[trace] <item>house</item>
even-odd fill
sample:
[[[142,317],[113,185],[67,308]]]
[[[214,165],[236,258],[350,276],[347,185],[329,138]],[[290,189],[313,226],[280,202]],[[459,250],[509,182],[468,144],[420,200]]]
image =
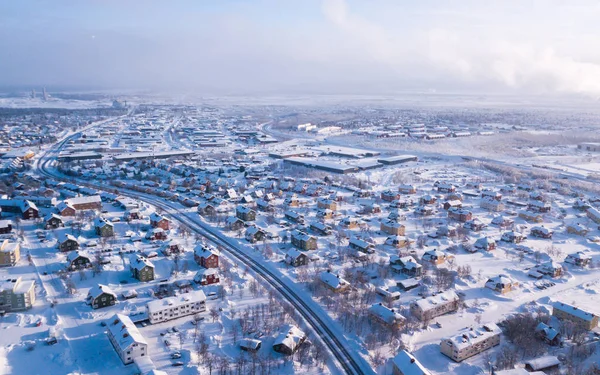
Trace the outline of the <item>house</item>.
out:
[[[538,272],[543,275],[546,275],[553,278],[562,276],[563,272],[563,268],[559,263],[552,261],[547,261],[549,262],[542,263],[535,266],[535,267],[531,269],[534,270]]]
[[[410,185],[405,184],[398,186],[398,191],[403,194],[416,194],[417,191],[415,186],[414,185]]]
[[[94,195],[90,196],[80,197],[71,198],[64,201],[71,206],[76,210],[96,210],[100,211],[102,208],[102,201],[100,195]]]
[[[67,263],[67,268],[70,270],[76,270],[88,268],[92,266],[92,263],[89,256],[86,255],[78,250],[74,250],[68,254],[66,259]]]
[[[446,183],[439,183],[437,186],[437,188],[438,192],[445,193],[451,193],[456,191],[456,187],[454,185]]]
[[[293,195],[285,199],[283,203],[284,206],[293,207],[299,207],[300,205],[300,201],[294,193]]]
[[[579,252],[568,254],[566,258],[565,257],[565,262],[568,263],[581,267],[585,267],[588,266],[592,259],[592,257],[586,252],[579,251]]]
[[[540,322],[535,330],[537,336],[548,344],[554,346],[559,345],[561,341],[561,336],[560,332],[556,329],[542,322]]]
[[[585,236],[589,233],[589,229],[584,225],[580,223],[576,222],[575,222],[568,224],[566,228],[567,233],[581,236]]]
[[[240,201],[242,204],[246,204],[253,205],[255,202],[254,198],[252,196],[248,195],[243,195],[240,200]]]
[[[327,209],[333,211],[337,210],[337,203],[335,200],[327,198],[319,198],[317,201],[317,207],[321,209]]]
[[[358,219],[351,217],[347,217],[343,219],[342,219],[339,224],[340,226],[341,227],[345,229],[355,229],[359,227],[359,223]]]
[[[559,302],[555,302],[553,305],[553,311],[552,315],[562,320],[566,320],[570,321],[583,328],[587,330],[591,330],[598,327],[598,317],[595,313],[589,312],[574,306],[565,303]]]
[[[0,220],[0,234],[7,234],[11,232],[13,228],[12,226],[12,222],[9,220]]]
[[[317,250],[317,238],[299,230],[293,230],[290,237],[292,245],[301,250]]]
[[[168,236],[166,231],[164,229],[160,228],[153,228],[147,232],[145,238],[152,241],[159,240],[167,240]]]
[[[114,236],[114,226],[112,222],[111,222],[107,219],[103,217],[99,217],[94,220],[94,226],[95,232],[98,236],[103,237],[110,237]]]
[[[533,227],[530,232],[532,236],[540,238],[549,239],[553,238],[552,237],[554,232],[551,230],[543,226],[536,226],[538,227]]]
[[[195,275],[193,280],[197,283],[204,286],[219,283],[220,281],[218,270],[214,268],[207,269],[203,268],[198,271]]]
[[[528,202],[527,206],[527,210],[534,212],[541,213],[543,213],[550,212],[551,208],[551,206],[549,202],[545,202],[537,200],[532,200]]]
[[[93,309],[97,309],[110,306],[115,305],[117,299],[117,295],[106,285],[99,284],[95,287],[92,287],[89,291],[87,296],[86,303],[92,307]]]
[[[452,225],[441,225],[435,232],[437,236],[442,237],[453,237],[457,236],[458,232],[457,227]]]
[[[518,215],[518,217],[523,219],[529,222],[541,223],[544,221],[543,217],[540,213],[527,210],[528,211],[520,211]]]
[[[510,218],[503,215],[500,215],[493,218],[491,224],[497,226],[501,228],[509,228],[513,226],[514,224],[514,220]]]
[[[254,221],[256,218],[256,211],[255,211],[249,207],[240,205],[236,207],[236,217],[244,221]]]
[[[411,200],[405,199],[401,199],[399,200],[395,200],[390,203],[389,207],[395,209],[403,209],[413,205],[413,201]]]
[[[154,280],[155,276],[154,265],[148,259],[141,255],[137,254],[133,254],[130,258],[130,269],[132,276],[142,282],[146,282]]]
[[[78,241],[73,235],[62,232],[57,235],[57,245],[58,249],[62,252],[71,251],[79,249],[79,243]]]
[[[586,214],[588,218],[589,218],[597,224],[600,224],[600,211],[597,209],[592,207],[588,209]]]
[[[234,216],[231,216],[226,219],[225,225],[227,229],[234,231],[236,231],[244,227],[245,222]]]
[[[428,370],[411,354],[407,350],[402,350],[394,357],[392,361],[393,371],[393,375],[432,375],[432,373]]]
[[[457,362],[460,362],[468,358],[483,352],[484,351],[500,344],[501,329],[494,323],[489,323],[477,328],[469,328],[450,338],[444,339],[440,342],[440,352]]]
[[[206,216],[212,216],[216,214],[217,213],[217,209],[210,203],[205,201],[206,202],[201,202],[197,207],[197,211],[199,215]]]
[[[385,325],[391,326],[395,326],[399,327],[403,325],[406,319],[398,312],[394,308],[391,309],[385,306],[380,303],[376,303],[371,306],[368,310],[369,315],[379,322]]]
[[[234,188],[228,188],[230,189],[226,189],[226,191],[225,198],[229,200],[237,200],[239,197],[237,193]]]
[[[287,325],[275,339],[273,343],[273,350],[280,353],[287,355],[291,355],[297,351],[300,346],[304,343],[307,338],[306,334],[297,327],[292,325]]]
[[[257,339],[248,338],[245,338],[241,339],[239,344],[241,350],[253,353],[257,352],[261,347],[262,346],[262,342],[261,341]]]
[[[491,289],[503,295],[508,293],[516,289],[519,284],[508,276],[502,274],[495,277],[489,278],[485,284],[485,288]]]
[[[56,207],[58,214],[64,217],[73,216],[75,215],[77,211],[76,210],[72,205],[65,201],[59,203]]]
[[[473,231],[477,232],[482,230],[486,228],[487,226],[485,223],[478,218],[474,218],[474,219],[468,221],[464,223],[463,228]]]
[[[334,218],[334,216],[335,212],[331,210],[327,209],[318,209],[315,216],[321,220],[329,220]],[[305,220],[303,219],[302,219],[303,221]]]
[[[429,250],[424,253],[422,257],[422,261],[431,263],[435,265],[439,265],[444,263],[447,260],[452,257],[452,256],[445,252],[435,249],[433,250]]]
[[[474,243],[473,247],[478,250],[485,251],[492,251],[496,249],[496,241],[493,239],[489,237],[482,237],[478,239]]]
[[[428,194],[423,196],[419,199],[419,204],[422,205],[431,205],[436,203],[437,199],[436,197]]]
[[[320,235],[326,236],[332,234],[333,232],[332,228],[328,225],[325,224],[321,222],[314,222],[310,224],[310,229],[314,232]]]
[[[487,210],[494,212],[500,212],[504,210],[505,210],[505,205],[501,202],[492,198],[483,198],[480,202],[480,207]]]
[[[422,274],[422,265],[417,262],[412,256],[399,257],[393,254],[390,258],[390,263],[392,271],[404,274],[410,277],[420,277]]]
[[[201,266],[205,268],[218,268],[219,264],[219,252],[214,246],[208,245],[199,244],[194,250],[194,258],[197,263]]]
[[[381,198],[383,201],[392,202],[392,201],[400,199],[400,194],[395,192],[391,190],[387,190],[381,193]]]
[[[546,372],[555,374],[559,370],[561,363],[557,356],[548,355],[545,356],[529,360],[525,362],[525,370],[529,371],[530,373],[535,372],[540,372],[544,373]]]
[[[295,249],[290,249],[285,256],[285,262],[290,265],[294,267],[297,267],[307,265],[309,261],[309,257],[303,252],[299,250]]]
[[[35,302],[35,281],[31,280],[23,281],[21,277],[0,281],[0,311],[10,312],[11,311],[23,311],[31,308]]]
[[[409,243],[409,240],[404,236],[389,236],[385,241],[385,245],[392,246],[398,248],[404,248],[408,247]]]
[[[304,215],[292,210],[287,210],[284,214],[285,219],[286,219],[291,222],[295,223],[304,224]]]
[[[34,202],[28,200],[14,199],[0,199],[0,212],[5,213],[13,213],[21,215],[22,219],[28,220],[29,219],[33,219],[39,217],[39,212],[37,207]]]
[[[445,202],[444,201],[443,208],[446,210],[448,210],[452,208],[457,209],[463,208],[462,207],[462,201],[458,200],[449,200]]]
[[[271,212],[274,210],[274,206],[270,202],[263,199],[257,199],[256,202],[256,206],[258,210],[265,212]]]
[[[429,205],[421,205],[417,207],[416,207],[414,211],[415,216],[416,215],[425,216],[430,216],[434,214],[435,212],[435,210],[433,206]]]
[[[163,216],[155,212],[150,215],[150,225],[154,228],[160,228],[166,231],[170,229],[170,220]]]
[[[404,236],[405,234],[405,226],[397,221],[388,219],[381,222],[380,227],[380,231],[385,233],[389,235]]]
[[[437,294],[436,295],[414,301],[410,305],[411,314],[420,320],[426,322],[436,317],[458,310],[459,298],[455,292],[451,290]]]
[[[62,227],[64,227],[64,224],[62,218],[58,215],[54,213],[51,213],[45,217],[44,222],[44,229],[56,229]]]
[[[263,241],[266,237],[266,232],[260,228],[256,226],[251,226],[246,229],[245,236],[245,238],[248,242],[253,243],[260,242],[258,241]]]
[[[115,314],[108,324],[107,336],[113,347],[125,365],[133,363],[135,359],[148,356],[148,344],[133,322],[128,316],[120,314]]]
[[[494,200],[499,202],[502,198],[502,194],[501,194],[498,192],[488,189],[483,189],[481,193],[482,200]]]
[[[189,315],[193,315],[206,310],[206,296],[202,290],[198,290],[176,296],[148,302],[146,309],[150,323],[155,324],[166,321]]]
[[[365,253],[369,254],[373,254],[375,251],[375,245],[372,243],[368,241],[355,237],[354,237],[349,240],[349,248]]]
[[[465,209],[450,208],[448,211],[448,218],[456,220],[462,222],[468,222],[466,221],[472,220],[473,216],[471,212]]]
[[[511,231],[507,231],[509,232],[504,232],[501,237],[501,240],[505,242],[514,243],[518,243],[523,242],[526,238],[527,237],[523,234],[518,232]]]
[[[16,242],[9,241],[8,239],[4,239],[0,245],[0,267],[15,266],[19,262],[20,258],[20,243]]]
[[[320,274],[320,279],[323,284],[331,290],[337,293],[343,292],[350,288],[350,284],[345,280],[338,275],[333,273],[329,270],[325,271]]]

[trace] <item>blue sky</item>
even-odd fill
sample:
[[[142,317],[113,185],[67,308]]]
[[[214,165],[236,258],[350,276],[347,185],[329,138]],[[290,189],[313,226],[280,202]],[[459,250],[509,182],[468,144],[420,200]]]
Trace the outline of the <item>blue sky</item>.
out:
[[[582,94],[596,96],[600,93],[600,32],[600,6],[597,1],[517,0],[462,1],[452,2],[437,0],[411,1],[306,0],[154,1],[129,0],[51,1],[0,1],[0,86],[27,85],[67,86],[109,89],[145,89],[232,93],[387,93],[410,89],[452,91]]]

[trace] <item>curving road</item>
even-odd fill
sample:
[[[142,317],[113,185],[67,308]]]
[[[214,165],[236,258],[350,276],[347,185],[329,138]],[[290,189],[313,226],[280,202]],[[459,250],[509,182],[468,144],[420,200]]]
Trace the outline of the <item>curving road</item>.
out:
[[[322,308],[303,292],[299,291],[295,284],[277,270],[264,265],[261,260],[250,255],[252,252],[250,247],[241,245],[200,220],[196,213],[186,212],[186,208],[180,205],[155,196],[119,188],[119,193],[145,202],[161,208],[173,219],[189,227],[192,231],[205,237],[210,241],[221,246],[231,257],[248,266],[252,271],[280,293],[282,297],[291,304],[326,346],[335,360],[338,372],[348,374],[375,374],[368,362],[354,349],[350,347],[340,328]],[[36,162],[36,167],[38,174],[58,180],[71,182],[75,179],[63,176],[53,168],[57,156],[63,146],[72,139],[78,136],[81,132],[69,135],[57,143]],[[97,183],[91,183],[87,181],[77,180],[78,184],[105,191],[115,191],[114,187]]]

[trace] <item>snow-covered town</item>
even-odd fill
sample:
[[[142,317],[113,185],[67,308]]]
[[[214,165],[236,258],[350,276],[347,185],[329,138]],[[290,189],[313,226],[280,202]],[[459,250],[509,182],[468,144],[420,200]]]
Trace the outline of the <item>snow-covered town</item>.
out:
[[[598,46],[600,8],[595,1],[405,1],[310,0],[42,1],[0,1],[0,375],[600,375],[600,54]]]
[[[479,374],[493,369],[497,374],[518,374],[528,370],[581,375],[597,362],[600,251],[600,200],[592,166],[597,158],[589,143],[550,127],[543,133],[513,118],[503,126],[484,125],[490,133],[480,134],[477,123],[462,119],[474,145],[521,137],[519,149],[507,147],[503,154],[453,153],[467,137],[428,138],[407,136],[395,141],[395,150],[380,142],[381,134],[355,134],[352,124],[361,113],[359,107],[333,125],[314,114],[286,116],[287,111],[298,113],[304,108],[271,109],[253,105],[241,108],[158,105],[132,102],[123,115],[122,109],[83,123],[71,113],[56,124],[55,141],[35,147],[11,147],[5,158],[28,154],[2,174],[2,301],[2,347],[5,368],[11,373],[59,372],[132,374],[137,373],[282,373]],[[368,116],[379,128],[412,129],[410,117],[403,120]],[[446,127],[449,133],[458,126],[434,118],[425,131]],[[568,167],[586,159],[591,169]],[[304,117],[313,117],[311,128],[308,132]],[[515,151],[528,153],[528,157],[514,158]],[[336,133],[318,131],[335,125]],[[50,363],[26,358],[54,358]]]

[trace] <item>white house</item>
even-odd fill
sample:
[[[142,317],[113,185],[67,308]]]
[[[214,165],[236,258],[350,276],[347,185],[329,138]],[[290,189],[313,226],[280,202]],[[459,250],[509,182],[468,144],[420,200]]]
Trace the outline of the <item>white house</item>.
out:
[[[148,344],[135,325],[127,315],[117,314],[109,321],[107,334],[109,339],[115,350],[125,365],[135,362],[133,361],[137,358],[147,356],[147,348]]]
[[[203,291],[199,290],[173,297],[150,301],[146,307],[148,317],[150,322],[154,324],[178,318],[183,316],[195,314],[206,310],[206,297]]]
[[[411,354],[405,350],[401,350],[393,359],[393,375],[431,375],[431,372],[427,369]]]

